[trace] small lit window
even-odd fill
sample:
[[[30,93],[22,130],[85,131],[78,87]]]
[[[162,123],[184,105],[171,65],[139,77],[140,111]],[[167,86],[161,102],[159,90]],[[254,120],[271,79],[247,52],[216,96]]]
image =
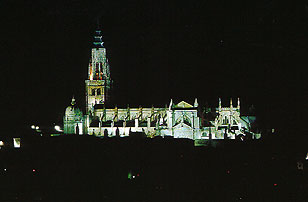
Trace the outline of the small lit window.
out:
[[[21,143],[20,138],[13,138],[14,148],[20,148]]]

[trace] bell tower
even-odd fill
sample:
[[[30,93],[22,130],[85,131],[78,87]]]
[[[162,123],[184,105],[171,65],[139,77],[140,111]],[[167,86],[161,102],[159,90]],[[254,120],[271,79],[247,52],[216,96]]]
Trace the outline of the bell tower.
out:
[[[86,114],[90,114],[95,104],[100,104],[105,103],[108,98],[111,82],[110,74],[110,70],[108,60],[106,56],[106,49],[104,46],[103,38],[101,30],[95,30],[94,38],[92,46],[91,55],[88,68],[88,77],[85,83],[86,88],[85,93],[86,91]]]

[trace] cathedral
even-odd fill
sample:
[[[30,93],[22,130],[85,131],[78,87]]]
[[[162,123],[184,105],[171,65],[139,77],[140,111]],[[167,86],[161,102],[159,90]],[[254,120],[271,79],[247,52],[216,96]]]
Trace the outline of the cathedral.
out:
[[[207,108],[203,111],[196,98],[193,104],[182,101],[175,104],[171,98],[169,105],[164,108],[158,108],[154,107],[146,108],[141,107],[137,108],[131,108],[128,106],[125,108],[109,108],[104,104],[108,101],[111,82],[110,69],[104,45],[102,32],[96,29],[94,37],[88,69],[88,75],[85,81],[85,91],[86,105],[85,114],[76,106],[76,102],[73,97],[71,105],[67,107],[63,118],[64,134],[77,134],[81,135],[85,134],[92,135],[99,137],[111,137],[115,136],[122,137],[127,137],[137,132],[141,133],[150,138],[157,137],[155,136],[178,138],[187,138],[193,140],[224,139],[243,139],[247,138],[254,139],[259,139],[262,135],[254,130],[255,116],[245,116],[241,115],[240,104],[240,100],[238,97],[236,105],[232,105],[234,100],[230,99],[230,106],[222,106],[220,98],[217,108]]]

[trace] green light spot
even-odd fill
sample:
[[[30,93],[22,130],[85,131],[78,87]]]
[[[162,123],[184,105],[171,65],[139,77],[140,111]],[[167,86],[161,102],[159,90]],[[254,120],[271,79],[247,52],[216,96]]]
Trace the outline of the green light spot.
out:
[[[128,179],[132,179],[132,173],[130,171],[128,174]]]

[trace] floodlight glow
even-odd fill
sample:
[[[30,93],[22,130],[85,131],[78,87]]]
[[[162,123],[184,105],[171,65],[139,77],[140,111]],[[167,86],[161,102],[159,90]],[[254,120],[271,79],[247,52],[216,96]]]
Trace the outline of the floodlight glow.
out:
[[[35,129],[37,127],[35,125],[31,125],[31,129]]]
[[[61,128],[59,128],[61,127],[57,125],[53,127],[55,128],[55,130],[59,132],[62,132]]]
[[[4,146],[4,142],[2,141],[0,141],[0,146]]]
[[[39,126],[36,126],[35,129],[38,130],[39,128]]]
[[[14,148],[20,148],[21,145],[20,138],[13,138]]]
[[[305,159],[308,160],[308,152]]]
[[[128,175],[128,179],[131,179],[132,177],[132,175],[129,171]]]

